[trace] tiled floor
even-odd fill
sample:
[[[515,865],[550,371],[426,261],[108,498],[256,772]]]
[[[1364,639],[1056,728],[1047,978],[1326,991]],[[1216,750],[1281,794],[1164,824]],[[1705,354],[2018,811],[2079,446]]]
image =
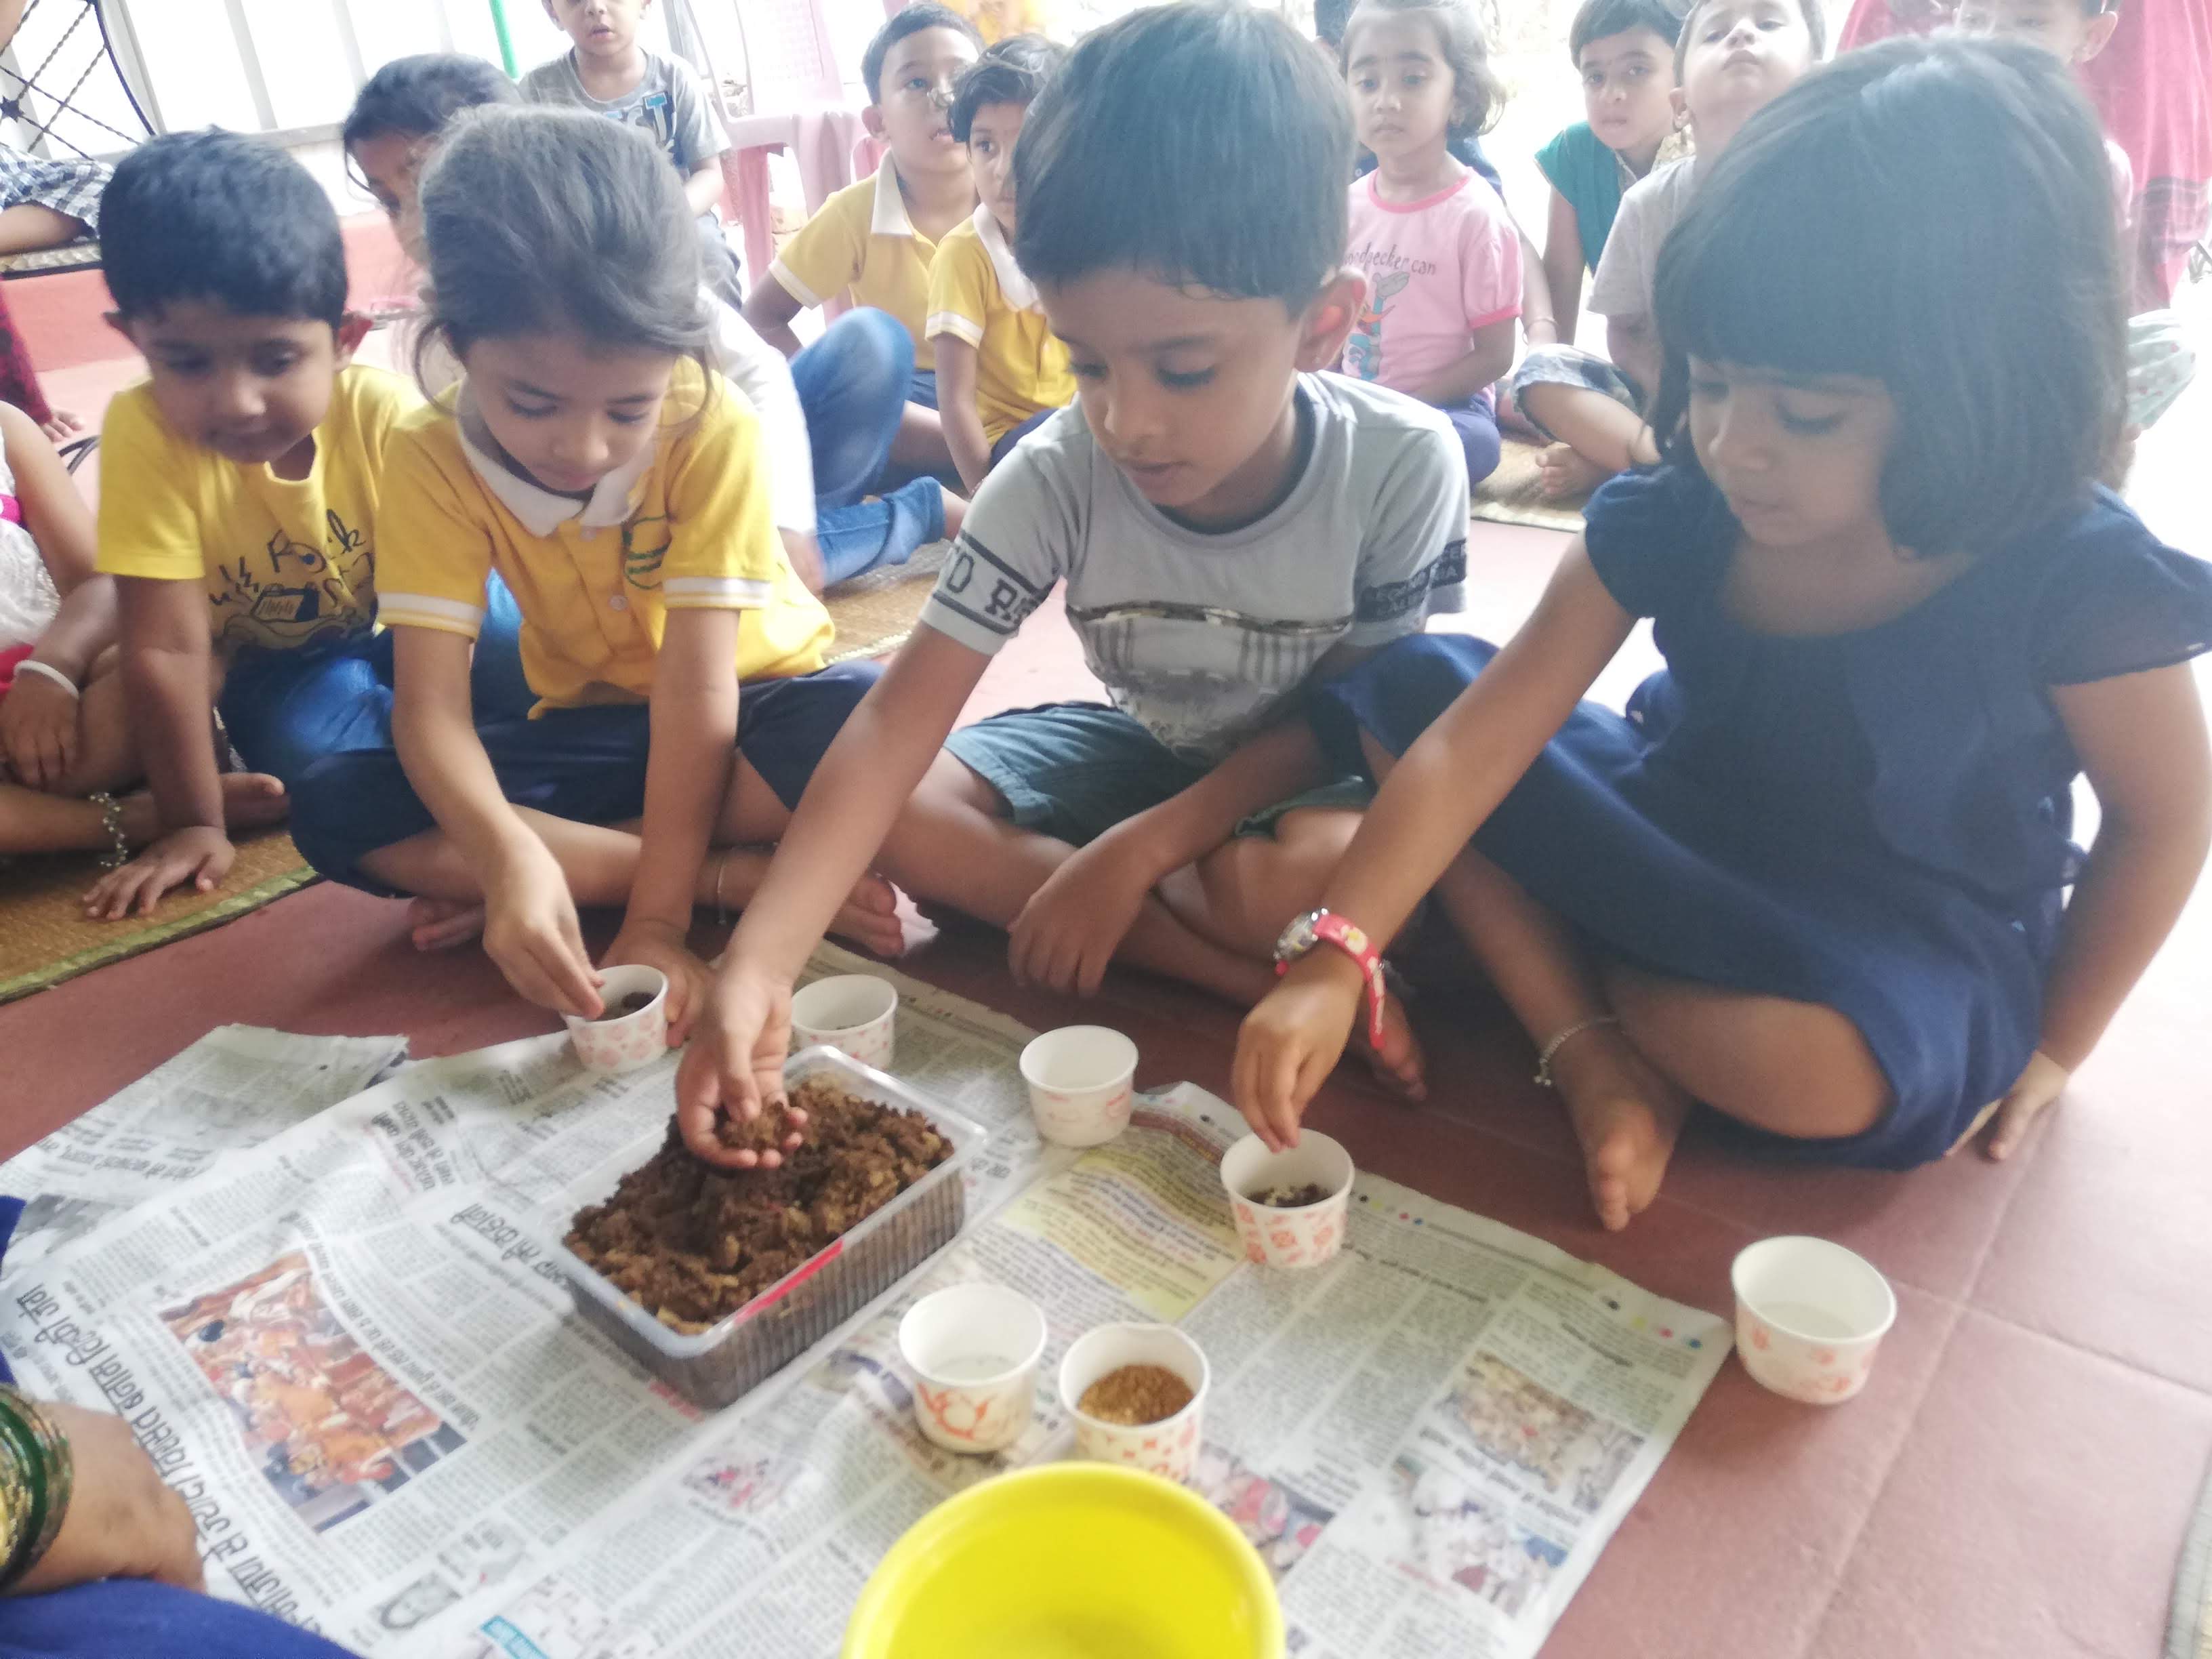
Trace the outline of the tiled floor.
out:
[[[2071,1654],[2138,1659],[2156,1650],[2181,1531],[2212,1451],[2212,1059],[2203,1042],[2212,975],[2212,885],[2208,888],[2060,1109],[2022,1158],[2001,1169],[1970,1155],[1905,1176],[1748,1165],[1692,1134],[1656,1206],[1623,1236],[1604,1235],[1589,1219],[1574,1145],[1555,1109],[1528,1083],[1528,1047],[1480,993],[1432,992],[1420,1006],[1437,1085],[1429,1107],[1404,1107],[1348,1069],[1323,1092],[1315,1121],[1346,1139],[1365,1166],[1587,1255],[1671,1297],[1722,1310],[1732,1253],[1764,1232],[1812,1231],[1850,1242],[1898,1282],[1903,1311],[1867,1394],[1831,1413],[1778,1401],[1729,1365],[1563,1622],[1547,1651],[1570,1658],[1633,1653],[1645,1659],[2038,1659]],[[406,945],[400,907],[319,886],[224,927],[0,1010],[0,1053],[9,1056],[0,1152],[27,1142],[125,1083],[216,1024],[234,1019],[312,1032],[405,1031],[425,1055],[553,1028],[554,1020],[513,1000],[478,952],[421,958]],[[1237,1015],[1139,976],[1117,975],[1084,1015],[1122,1025],[1142,1047],[1141,1081],[1225,1086]],[[909,961],[914,971],[1042,1026],[1073,1018],[1079,1005],[1011,984],[997,937],[975,929],[936,937]],[[1502,633],[1528,608],[1561,543],[1547,533],[1478,526],[1470,548],[1476,605],[1462,626]],[[986,677],[977,711],[1083,692],[1087,682],[1057,611],[1043,613]],[[93,350],[71,368],[26,322],[60,397],[90,413],[122,375]],[[2166,482],[2154,524],[2183,545],[2212,546],[2192,493]],[[1640,640],[1601,688],[1618,696],[1650,662]]]

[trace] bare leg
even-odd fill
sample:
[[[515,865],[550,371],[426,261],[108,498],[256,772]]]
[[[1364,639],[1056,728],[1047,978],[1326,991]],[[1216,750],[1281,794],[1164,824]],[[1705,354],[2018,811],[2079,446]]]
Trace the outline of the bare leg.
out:
[[[953,464],[938,411],[910,402],[903,407],[901,422],[890,451],[892,463],[915,472],[939,472],[951,471]]]
[[[946,489],[943,493],[945,520],[945,540],[956,539],[960,532],[969,505],[967,498]]]
[[[0,781],[0,854],[69,851],[108,851],[113,842],[99,805],[80,796],[34,790],[10,782]],[[276,779],[262,775],[228,774],[221,778],[227,826],[234,830],[282,822],[289,805]],[[121,825],[127,845],[137,848],[155,840],[161,830],[153,796],[143,792],[120,798]]]
[[[1605,394],[1582,387],[1550,383],[1528,386],[1522,392],[1522,405],[1559,441],[1547,449],[1542,459],[1545,493],[1554,497],[1584,493],[1607,478],[1635,465],[1635,446],[1646,427],[1642,416]]]
[[[26,203],[0,210],[0,255],[9,255],[61,246],[81,237],[88,228],[84,222],[42,204]]]
[[[1293,918],[1319,907],[1328,882],[1356,833],[1364,815],[1353,810],[1316,808],[1287,813],[1276,823],[1273,836],[1235,838],[1193,865],[1171,874],[1157,890],[1166,908],[1190,931],[1243,957],[1271,963],[1276,941]],[[1417,1097],[1425,1093],[1424,1054],[1403,1006],[1394,994],[1385,1000],[1383,1042],[1379,1048],[1369,1046],[1364,1020],[1358,1026],[1356,1036],[1381,1082]]]

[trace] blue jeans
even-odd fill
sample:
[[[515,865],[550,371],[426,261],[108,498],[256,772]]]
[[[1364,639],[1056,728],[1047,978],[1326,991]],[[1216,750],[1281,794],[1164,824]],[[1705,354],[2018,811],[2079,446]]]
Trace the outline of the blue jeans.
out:
[[[390,745],[393,692],[393,635],[388,629],[293,649],[245,649],[230,664],[217,707],[232,744],[252,770],[275,775],[291,790],[313,762],[328,755],[382,749]],[[472,659],[471,689],[474,717],[478,722],[524,717],[535,700],[523,675],[519,645],[521,615],[506,586],[495,574],[488,580],[485,614]]]
[[[817,536],[828,582],[839,582],[884,564],[903,564],[915,549],[942,538],[944,524],[942,490],[932,479],[915,479],[872,501],[862,497],[879,488],[913,378],[913,342],[902,325],[883,311],[860,307],[841,317],[792,362],[792,372],[808,428],[817,495]]]

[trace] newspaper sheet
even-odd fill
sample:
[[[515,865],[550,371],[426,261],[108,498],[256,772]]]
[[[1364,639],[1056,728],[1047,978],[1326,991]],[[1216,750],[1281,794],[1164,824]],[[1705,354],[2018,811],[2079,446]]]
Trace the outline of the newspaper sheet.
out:
[[[972,1177],[967,1230],[920,1274],[732,1409],[704,1415],[653,1383],[578,1320],[543,1248],[576,1203],[597,1197],[659,1141],[671,1106],[672,1065],[611,1079],[579,1073],[556,1037],[418,1065],[91,1232],[0,1289],[0,1342],[32,1390],[121,1411],[198,1519],[211,1588],[311,1625],[363,1652],[521,1659],[830,1654],[872,1564],[933,1503],[1003,1467],[1066,1455],[1072,1436],[1048,1382],[1066,1342],[1102,1320],[1158,1318],[1184,1324],[1215,1368],[1198,1486],[1236,1521],[1275,1571],[1299,1656],[1531,1655],[1661,1460],[1728,1350],[1726,1326],[1523,1236],[1370,1176],[1358,1182],[1346,1255],[1313,1274],[1273,1273],[1243,1261],[1214,1167],[1242,1126],[1225,1105],[1188,1085],[1145,1100],[1129,1134],[1080,1156],[1036,1141],[1012,1060],[1025,1033],[1001,1017],[898,975],[900,1073],[995,1130]],[[959,1460],[920,1439],[895,1352],[896,1321],[915,1295],[972,1276],[1021,1286],[1047,1309],[1053,1333],[1036,1425],[999,1459]],[[825,970],[869,965],[825,949]]]
[[[0,1189],[28,1200],[7,1253],[6,1270],[12,1273],[148,1197],[191,1180],[228,1152],[259,1143],[368,1087],[404,1060],[408,1044],[404,1037],[315,1038],[234,1024],[218,1028],[149,1073],[8,1162]]]

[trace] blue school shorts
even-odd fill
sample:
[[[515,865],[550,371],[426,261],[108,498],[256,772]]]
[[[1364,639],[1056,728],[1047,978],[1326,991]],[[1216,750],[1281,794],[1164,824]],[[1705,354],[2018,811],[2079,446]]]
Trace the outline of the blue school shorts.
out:
[[[1076,847],[1085,846],[1121,823],[1168,800],[1206,775],[1207,769],[1176,756],[1133,718],[1106,704],[1070,702],[1003,714],[951,733],[944,748],[994,788],[1007,804],[1011,822]],[[1310,808],[1364,810],[1374,793],[1364,779],[1347,778],[1292,797],[1240,823],[1238,836],[1270,834],[1276,822],[1290,811]]]
[[[477,731],[509,803],[589,824],[636,819],[643,811],[649,742],[649,707],[639,703],[548,710],[538,717],[485,722]],[[381,896],[400,896],[358,869],[362,856],[434,828],[436,821],[410,785],[393,747],[330,756],[311,766],[293,794],[290,831],[303,856],[325,877]],[[854,661],[809,675],[746,683],[740,695],[736,750],[757,770],[787,809],[795,809],[817,765],[847,719],[881,673],[881,664]]]

